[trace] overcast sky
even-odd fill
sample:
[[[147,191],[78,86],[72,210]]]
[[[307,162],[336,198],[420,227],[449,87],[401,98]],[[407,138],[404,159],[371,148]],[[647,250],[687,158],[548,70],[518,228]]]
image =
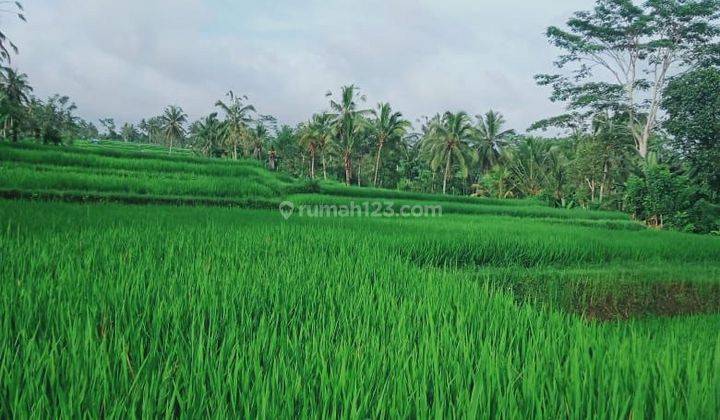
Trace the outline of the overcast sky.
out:
[[[542,33],[549,24],[561,25],[573,11],[591,8],[592,0],[442,0],[432,1],[410,0],[257,0],[253,1],[209,0],[24,0],[28,24],[2,15],[2,26],[21,50],[12,65],[27,73],[37,95],[44,97],[54,93],[68,94],[79,106],[78,114],[97,123],[99,117],[113,117],[120,123],[158,115],[167,104],[180,104],[193,119],[213,110],[213,103],[230,89],[248,95],[260,113],[274,115],[283,123],[294,124],[327,107],[326,92],[348,83],[358,84],[372,106],[385,100],[411,120],[443,110],[464,110],[474,115],[492,108],[502,112],[512,127],[524,131],[533,121],[556,114],[562,107],[547,100],[548,90],[534,85],[533,74],[552,71],[552,62],[558,52],[548,44]]]

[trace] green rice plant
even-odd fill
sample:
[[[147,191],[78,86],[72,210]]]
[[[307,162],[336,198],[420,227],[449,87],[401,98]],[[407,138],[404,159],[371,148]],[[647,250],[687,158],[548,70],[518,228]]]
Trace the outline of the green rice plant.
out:
[[[437,213],[479,215],[500,215],[520,217],[526,217],[547,218],[569,220],[629,221],[628,215],[617,212],[591,211],[580,209],[559,209],[537,204],[520,206],[516,205],[498,205],[480,200],[470,203],[437,200],[418,201],[406,199],[363,196],[355,197],[320,194],[295,194],[287,197],[287,199],[299,205],[318,206],[324,205],[347,206],[353,204],[372,203],[382,208],[393,208],[395,213],[399,213],[400,208],[404,206],[410,207],[415,206],[431,206],[442,209]]]
[[[107,141],[108,144],[55,147],[30,143],[0,144],[0,189],[5,197],[28,196],[60,198],[57,192],[64,192],[61,198],[70,199],[85,190],[89,197],[105,197],[122,202],[142,202],[130,197],[147,196],[146,202],[166,202],[173,197],[189,197],[181,202],[201,201],[208,204],[219,205],[230,202],[239,203],[255,198],[290,200],[302,204],[347,204],[358,201],[410,206],[419,204],[441,206],[443,212],[451,214],[501,215],[550,219],[588,225],[588,221],[618,229],[640,229],[641,225],[630,222],[627,215],[615,212],[558,209],[545,206],[534,200],[508,200],[415,193],[369,188],[348,187],[332,182],[299,181],[285,175],[268,171],[257,162],[248,160],[234,161],[161,153],[164,148]]]
[[[266,176],[270,176],[269,172],[264,170],[257,163],[248,161],[227,161],[195,158],[189,161],[182,159],[167,159],[166,157],[146,156],[139,158],[130,153],[113,156],[106,156],[102,154],[92,154],[80,151],[71,152],[63,150],[32,149],[28,150],[0,146],[0,161],[5,162],[52,165],[62,167],[79,167],[96,170],[109,169],[117,169],[141,172],[177,172],[194,174],[241,177],[262,174]]]
[[[349,186],[337,182],[327,181],[321,182],[321,193],[331,195],[338,196],[372,198],[390,198],[408,200],[433,201],[451,202],[475,204],[490,204],[508,206],[517,206],[540,205],[539,201],[532,199],[499,199],[483,197],[443,195],[438,194],[422,193],[374,188]]]
[[[40,190],[44,189],[65,190],[79,190],[105,192],[136,193],[146,195],[159,195],[202,196],[235,198],[246,197],[270,197],[280,195],[286,186],[280,183],[266,182],[262,176],[248,176],[243,179],[232,177],[188,175],[175,173],[164,173],[116,171],[87,171],[82,169],[47,167],[24,167],[4,165],[0,182],[0,187],[8,189]]]
[[[277,211],[155,206],[91,205],[0,200],[0,417],[214,417],[277,418],[306,417],[381,418],[387,417],[630,418],[714,418],[720,410],[720,338],[717,315],[611,323],[590,322],[565,312],[520,301],[461,262],[473,262],[479,271],[494,265],[519,279],[526,273],[549,277],[568,269],[568,280],[591,265],[598,271],[636,266],[640,272],[661,262],[690,281],[713,282],[712,273],[702,272],[702,265],[718,266],[719,242],[714,238],[653,231],[638,232],[549,223],[540,219],[492,216],[447,215],[438,219],[370,218],[282,218]]]
[[[158,144],[135,143],[110,140],[101,140],[95,143],[83,140],[74,141],[72,145],[79,148],[90,150],[111,150],[130,151],[134,152],[141,151],[147,153],[154,153],[160,155],[170,155],[169,150],[166,146]],[[185,148],[174,147],[171,155],[176,156],[195,156],[192,150]]]

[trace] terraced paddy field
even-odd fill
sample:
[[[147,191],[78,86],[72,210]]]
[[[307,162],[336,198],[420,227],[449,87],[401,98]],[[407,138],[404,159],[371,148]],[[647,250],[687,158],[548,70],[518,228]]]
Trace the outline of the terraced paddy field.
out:
[[[0,199],[0,417],[262,417],[374,417],[647,418],[715,418],[720,410],[720,239],[712,237],[644,229],[620,213],[570,211],[548,208],[536,202],[447,197],[309,183],[270,173],[254,162],[228,162],[106,146],[53,149],[33,145],[13,146],[0,145],[0,188],[16,200]],[[444,213],[435,217],[283,217],[276,206],[285,199],[300,204],[346,204],[350,201],[380,201],[384,205],[440,203]],[[172,205],[155,205],[159,197],[171,197]]]

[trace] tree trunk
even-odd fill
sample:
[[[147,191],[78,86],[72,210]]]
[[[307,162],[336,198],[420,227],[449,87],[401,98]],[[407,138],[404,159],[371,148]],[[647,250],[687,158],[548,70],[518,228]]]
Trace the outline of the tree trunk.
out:
[[[18,141],[18,133],[17,124],[15,124],[15,121],[11,119],[12,138],[12,141],[15,143],[19,142]]]
[[[352,167],[351,160],[349,152],[345,152],[343,156],[345,175],[345,180],[347,185],[349,186],[351,185]]]
[[[448,177],[450,171],[451,161],[451,150],[448,150],[447,153],[446,164],[444,176],[443,181],[443,195],[447,194],[446,193]]]
[[[169,154],[173,153],[172,152],[173,146],[173,137],[170,137],[169,139],[170,143],[169,148]]]
[[[609,165],[607,161],[604,162],[603,172],[603,176],[600,187],[600,193],[599,200],[600,204],[602,204],[604,196],[605,188],[607,183],[607,179],[609,171]]]
[[[667,73],[672,63],[672,57],[670,51],[664,55],[661,62],[655,63],[655,73],[656,75],[653,86],[650,107],[639,141],[638,148],[638,152],[643,159],[647,159],[649,140],[655,127],[657,115],[662,98],[662,90],[664,89]]]
[[[381,157],[381,152],[384,145],[384,140],[381,139],[379,143],[375,165],[374,173],[373,186],[377,188],[378,175]]]
[[[327,180],[326,162],[325,158],[325,155],[323,152],[322,158],[322,162],[323,176],[324,180]]]
[[[590,190],[591,194],[591,202],[594,203],[595,201],[595,188],[596,190],[595,180],[586,179],[586,181]]]
[[[311,149],[311,154],[310,175],[311,179],[315,179],[315,150],[313,149]]]
[[[643,160],[647,158],[648,148],[648,136],[644,132],[640,137],[638,143],[638,152],[640,156]]]
[[[269,167],[271,171],[275,171],[276,169],[276,155],[274,150],[272,148],[269,155]]]

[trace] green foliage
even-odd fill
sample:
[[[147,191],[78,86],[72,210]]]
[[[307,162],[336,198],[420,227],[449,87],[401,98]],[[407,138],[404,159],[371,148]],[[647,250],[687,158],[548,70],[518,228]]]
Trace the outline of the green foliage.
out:
[[[686,176],[674,174],[665,165],[653,164],[647,167],[641,176],[631,176],[626,186],[625,203],[627,210],[633,213],[637,219],[646,221],[649,225],[662,227],[666,225],[683,231],[706,233],[717,229],[720,224],[720,213],[715,205],[709,203],[702,198],[702,192],[694,188]]]
[[[20,135],[21,125],[27,114],[27,106],[30,101],[30,96],[32,89],[28,82],[26,74],[17,72],[11,68],[0,67],[0,115],[3,128],[3,137],[7,138],[9,133],[13,141],[17,142]],[[6,51],[0,41],[0,54]],[[0,40],[5,37],[0,34]]]
[[[208,157],[213,156],[218,157],[223,154],[222,146],[224,125],[217,117],[217,113],[212,113],[203,119],[195,122],[191,125],[189,130],[192,144],[191,147],[202,155]]]
[[[567,126],[570,121],[591,117],[599,112],[610,111],[627,114],[627,125],[634,139],[637,152],[643,159],[647,156],[650,140],[655,129],[658,110],[669,75],[683,71],[690,65],[703,61],[706,55],[717,49],[717,36],[720,32],[717,22],[720,5],[717,1],[693,0],[650,0],[638,5],[630,0],[597,0],[593,10],[576,12],[568,21],[565,29],[554,26],[549,27],[546,33],[550,43],[564,51],[555,62],[557,68],[569,70],[566,74],[535,76],[539,85],[552,87],[551,101],[565,102],[570,113],[560,118],[536,123],[534,128],[542,128],[557,123]]]
[[[73,140],[76,136],[98,134],[92,131],[94,127],[79,120],[73,115],[77,107],[67,96],[54,95],[50,97],[44,102],[33,98],[29,104],[27,125],[29,129],[34,135],[36,139],[41,141],[46,144],[60,144],[64,140],[69,141]]]
[[[360,108],[360,104],[366,101],[365,96],[360,94],[358,86],[352,85],[342,86],[339,98],[330,100],[330,105],[333,131],[337,144],[337,150],[341,157],[343,166],[344,178],[347,185],[351,185],[353,174],[353,159],[358,147],[362,146],[362,141],[366,139],[367,122],[365,116],[370,110]],[[328,92],[327,96],[332,98],[332,93]]]
[[[250,114],[256,111],[253,105],[244,103],[248,100],[247,96],[237,96],[230,90],[227,95],[229,99],[228,103],[218,100],[215,105],[223,111],[225,115],[225,120],[223,124],[224,130],[223,134],[225,143],[230,152],[233,159],[237,161],[239,152],[245,154],[243,148],[247,149],[247,144],[249,137],[249,126],[252,121]]]
[[[384,150],[397,150],[397,148],[402,147],[402,141],[407,133],[411,126],[409,121],[405,120],[400,112],[394,112],[388,103],[380,103],[377,110],[371,110],[372,119],[369,121],[368,126],[369,135],[374,143],[375,149],[375,162],[373,174],[373,186],[378,187],[378,176],[380,172],[382,155]]]
[[[298,133],[298,141],[301,146],[304,147],[309,159],[309,175],[311,179],[315,179],[316,175],[316,164],[319,159],[322,163],[322,169],[323,179],[327,179],[327,159],[332,147],[333,123],[333,115],[326,113],[314,114],[310,121],[299,126]]]
[[[673,79],[666,90],[663,106],[669,116],[663,125],[673,137],[672,144],[687,160],[689,167],[689,174],[696,182],[709,188],[715,198],[720,197],[720,129],[720,99],[717,94],[720,90],[720,71],[716,68],[702,68]]]
[[[505,140],[509,137],[515,134],[514,130],[503,130],[505,120],[502,114],[493,110],[489,110],[485,115],[478,115],[477,135],[474,141],[477,154],[477,160],[480,173],[483,173],[489,170],[500,162],[503,147],[505,147]]]
[[[284,172],[296,177],[303,177],[307,172],[303,160],[303,155],[298,138],[298,132],[288,125],[282,125],[272,141],[272,147],[276,150],[278,167]]]
[[[187,116],[181,108],[175,105],[171,105],[165,109],[164,114],[160,117],[161,123],[161,127],[162,133],[169,144],[169,153],[172,153],[174,143],[179,142],[184,138],[186,131],[184,126],[187,121]]]
[[[446,194],[449,179],[457,177],[464,179],[468,177],[470,163],[473,158],[470,153],[469,144],[473,139],[475,132],[468,115],[464,112],[453,113],[447,111],[442,116],[438,115],[432,120],[422,140],[420,153],[429,163],[430,168],[435,172],[439,169],[443,172],[442,193]]]

